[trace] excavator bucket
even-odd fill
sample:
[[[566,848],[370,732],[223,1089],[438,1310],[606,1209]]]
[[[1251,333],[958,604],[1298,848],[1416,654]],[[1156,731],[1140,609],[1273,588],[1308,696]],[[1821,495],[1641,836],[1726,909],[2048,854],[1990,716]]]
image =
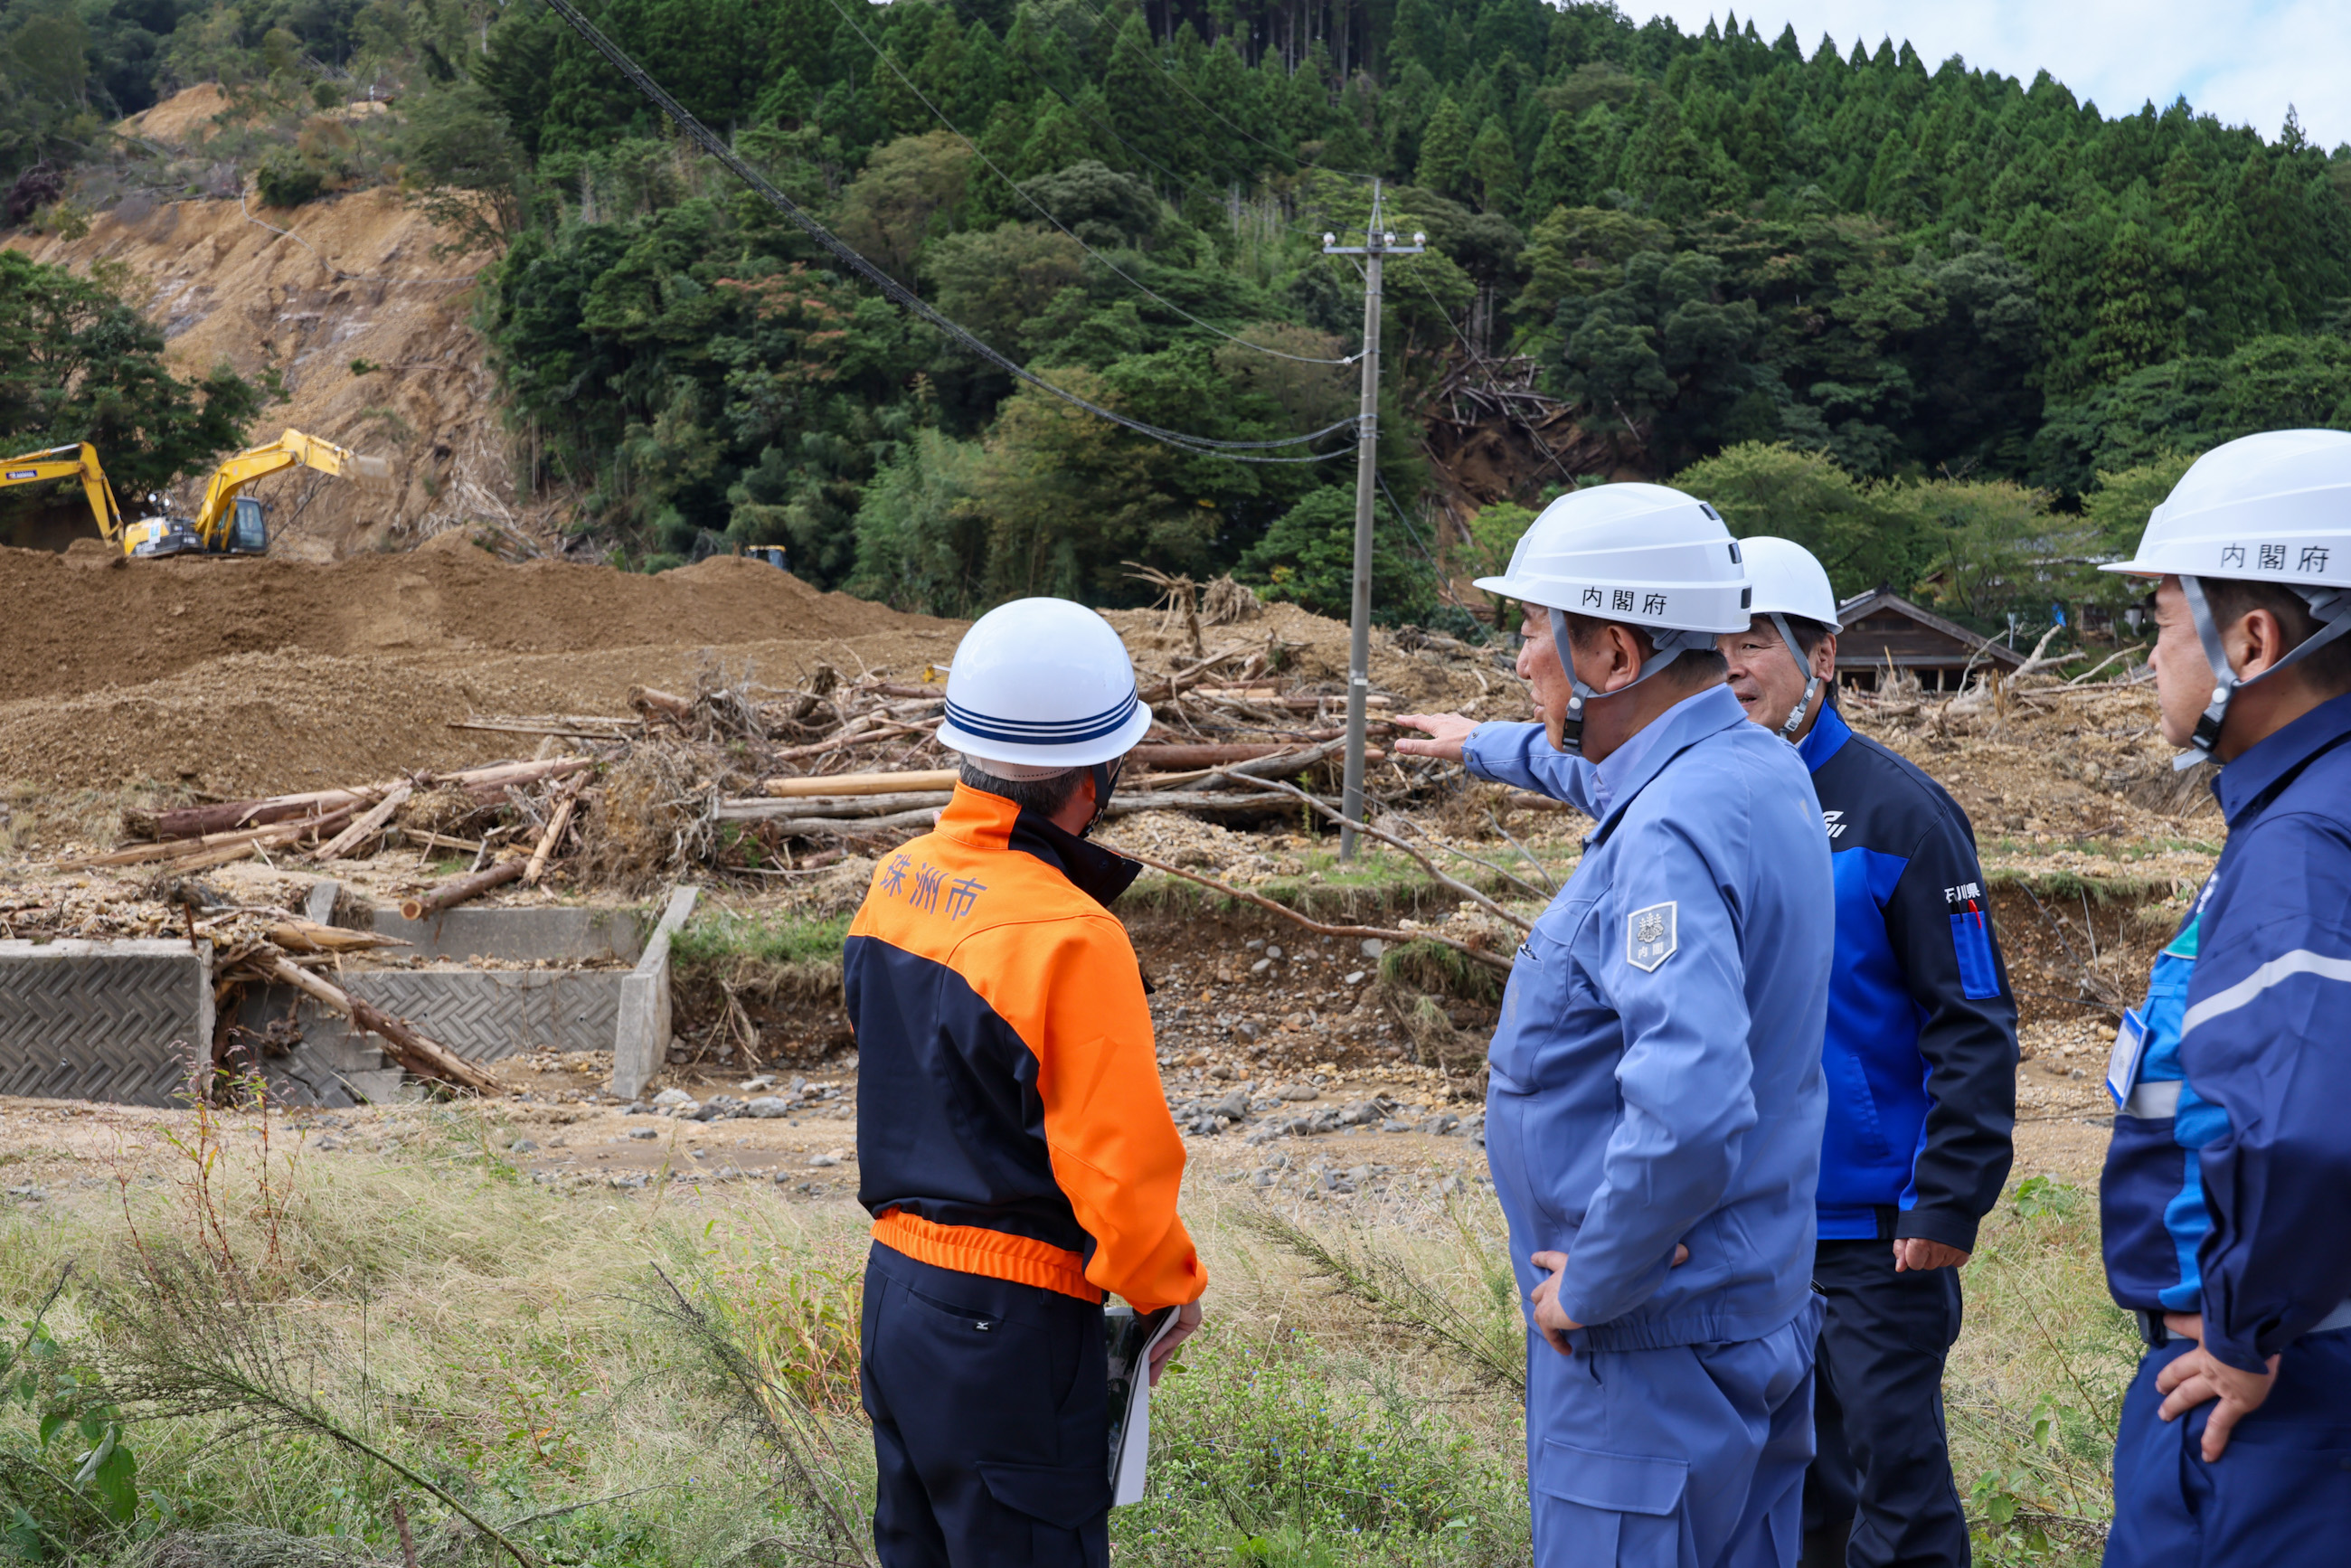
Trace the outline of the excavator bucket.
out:
[[[388,459],[380,456],[354,455],[349,465],[347,476],[371,489],[391,488],[392,467]]]

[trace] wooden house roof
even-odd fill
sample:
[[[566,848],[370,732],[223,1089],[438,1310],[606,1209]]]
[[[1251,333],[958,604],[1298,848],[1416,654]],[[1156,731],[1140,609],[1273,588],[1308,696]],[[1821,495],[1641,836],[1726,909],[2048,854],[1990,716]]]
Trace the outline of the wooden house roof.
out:
[[[1838,607],[1841,626],[1839,663],[1849,667],[1893,665],[1897,668],[1962,668],[1971,662],[2013,668],[2025,662],[2022,654],[1944,619],[1882,586],[1850,599]]]

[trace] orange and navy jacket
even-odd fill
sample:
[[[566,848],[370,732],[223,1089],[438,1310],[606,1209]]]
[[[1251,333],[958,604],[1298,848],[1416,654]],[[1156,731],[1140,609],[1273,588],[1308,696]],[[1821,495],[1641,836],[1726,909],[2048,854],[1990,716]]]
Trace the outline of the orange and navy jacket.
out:
[[[877,1241],[926,1263],[1098,1300],[1108,1291],[1144,1312],[1198,1298],[1207,1277],[1176,1208],[1186,1154],[1161,1091],[1143,976],[1124,928],[1105,908],[1141,869],[996,795],[959,786],[934,830],[883,857],[844,946],[845,999],[859,1047],[859,1189]]]

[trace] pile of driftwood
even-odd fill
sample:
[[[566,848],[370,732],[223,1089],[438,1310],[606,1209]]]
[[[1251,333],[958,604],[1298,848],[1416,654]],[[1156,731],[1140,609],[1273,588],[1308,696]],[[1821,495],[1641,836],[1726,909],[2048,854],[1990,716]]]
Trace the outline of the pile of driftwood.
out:
[[[420,846],[473,853],[475,862],[468,891],[450,897],[455,885],[415,900],[413,919],[510,881],[538,881],[560,843],[598,758],[563,755],[438,774],[422,772],[389,781],[276,797],[125,811],[124,827],[134,841],[113,851],[62,862],[62,869],[145,867],[165,873],[194,873],[253,857],[275,864],[278,856],[316,865],[369,853],[380,844],[402,839]],[[482,870],[500,841],[522,834],[527,827],[537,830],[525,852]],[[459,838],[422,824],[465,826],[476,818],[488,824],[480,839]]]
[[[684,869],[763,873],[820,867],[851,852],[870,852],[927,829],[952,793],[956,758],[935,739],[945,711],[944,671],[918,682],[844,676],[831,664],[819,664],[799,686],[771,686],[707,670],[690,695],[633,687],[628,716],[551,715],[474,716],[452,727],[594,747],[604,759],[640,776],[635,789],[609,790],[601,851],[632,837],[633,865],[602,852],[593,856],[614,882],[643,882]],[[1230,788],[1226,774],[1333,779],[1345,721],[1341,692],[1303,689],[1267,668],[1280,658],[1281,646],[1263,638],[1205,648],[1141,686],[1158,723],[1129,759],[1113,813],[1167,809],[1221,818],[1264,816],[1280,809],[1258,794]],[[1390,697],[1370,698],[1374,735],[1384,735]],[[1204,618],[1187,610],[1186,628],[1199,644]],[[640,820],[653,812],[666,819],[649,832]]]
[[[464,873],[420,882],[402,910],[415,919],[508,885],[532,886],[549,877],[638,892],[687,872],[769,875],[814,869],[850,853],[871,853],[927,829],[950,797],[957,758],[936,740],[945,712],[945,672],[926,669],[919,681],[855,675],[820,663],[795,685],[769,685],[713,665],[684,693],[632,687],[625,714],[471,715],[450,719],[452,730],[536,740],[535,758],[281,796],[129,811],[124,823],[134,842],[71,862],[77,868],[145,866],[165,873],[197,872],[246,857],[322,865],[399,844],[465,860]],[[1304,688],[1278,672],[1287,649],[1270,635],[1244,633],[1211,587],[1205,606],[1179,582],[1170,592],[1169,628],[1180,651],[1170,667],[1145,675],[1141,694],[1155,708],[1154,730],[1129,757],[1113,813],[1172,810],[1229,821],[1295,812],[1251,780],[1299,779],[1323,796],[1336,781],[1346,716],[1337,682]],[[1374,738],[1385,735],[1391,698],[1370,697]]]

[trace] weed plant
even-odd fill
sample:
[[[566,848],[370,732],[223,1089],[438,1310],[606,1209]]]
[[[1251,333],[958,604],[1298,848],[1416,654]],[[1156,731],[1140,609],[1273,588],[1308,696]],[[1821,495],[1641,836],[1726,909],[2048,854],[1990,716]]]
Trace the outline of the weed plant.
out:
[[[1956,1476],[1976,1532],[1977,1562],[1989,1564],[2037,1563],[2088,1568],[2098,1561],[2111,1516],[2111,1462],[2123,1394],[2135,1372],[2142,1350],[2131,1319],[2112,1304],[2100,1258],[2095,1196],[2043,1176],[2019,1182],[1982,1228],[1977,1251],[1964,1276],[1970,1323],[1951,1360],[1945,1392]]]
[[[1212,1328],[1184,1353],[1181,1375],[1165,1378],[1155,1400],[1151,1488],[1144,1502],[1113,1513],[1113,1540],[1133,1561],[1176,1568],[1222,1561],[1291,1568],[1320,1563],[1371,1565],[1501,1563],[1524,1561],[1529,1530],[1522,1477],[1456,1418],[1451,1405],[1387,1377],[1367,1358],[1337,1353],[1310,1333],[1285,1330],[1265,1339]]]
[[[535,1185],[515,1170],[474,1113],[441,1107],[377,1126],[377,1148],[322,1155],[266,1113],[196,1112],[176,1142],[122,1150],[112,1184],[0,1212],[0,1552],[119,1568],[387,1568],[404,1557],[396,1514],[405,1512],[418,1568],[486,1568],[493,1563],[643,1568],[864,1563],[872,1476],[855,1381],[863,1219],[854,1209],[780,1205],[766,1189],[655,1184],[639,1195]],[[1519,1305],[1490,1197],[1390,1218],[1272,1217],[1251,1198],[1201,1183],[1186,1205],[1215,1281],[1208,1323],[1155,1396],[1151,1491],[1111,1524],[1119,1561],[1162,1566],[1464,1565],[1526,1560]],[[2040,1178],[2020,1184],[1989,1223],[1967,1277],[1970,1319],[1947,1383],[1956,1469],[1983,1563],[2088,1567],[2104,1539],[2113,1426],[2137,1346],[2102,1288],[2089,1195]]]

